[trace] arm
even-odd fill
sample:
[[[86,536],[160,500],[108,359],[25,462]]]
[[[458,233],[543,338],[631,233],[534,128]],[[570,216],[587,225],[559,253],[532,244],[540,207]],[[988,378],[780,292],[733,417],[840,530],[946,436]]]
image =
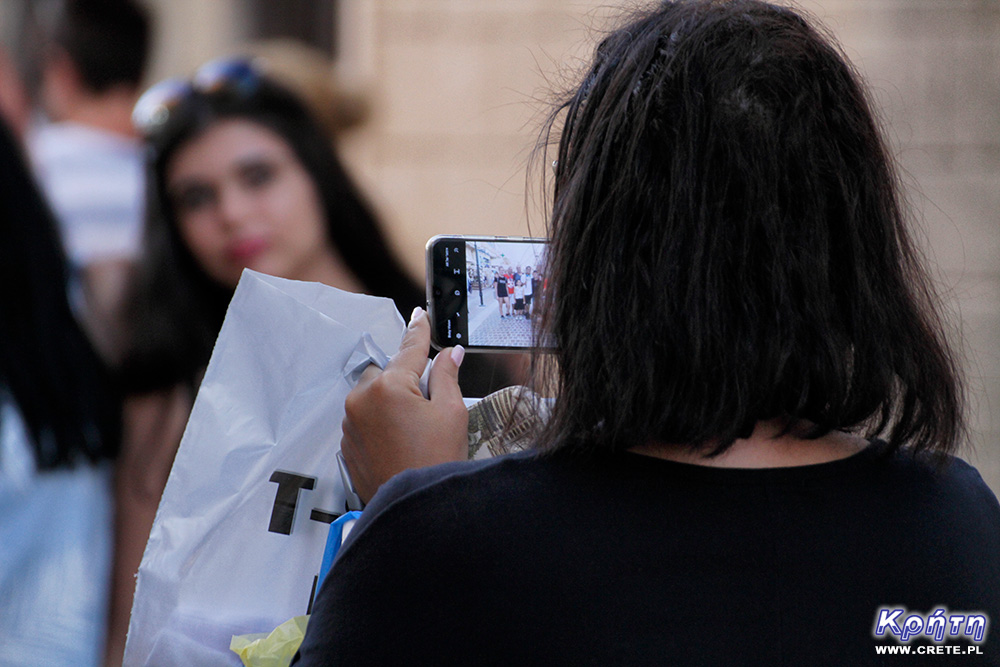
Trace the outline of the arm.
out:
[[[133,263],[125,259],[104,259],[89,263],[82,271],[82,282],[86,307],[83,314],[83,323],[93,343],[103,358],[115,365],[122,360],[118,356],[123,347],[121,333],[125,327],[123,309],[125,292],[128,282],[133,275]]]
[[[430,325],[425,312],[417,307],[412,316],[398,352],[382,370],[370,365],[346,400],[341,449],[356,489],[363,501],[368,502],[382,484],[401,470],[466,459],[468,448],[467,434],[468,416],[458,384],[458,370],[464,355],[464,348],[446,348],[435,358],[429,377],[429,399],[423,397],[419,388],[419,378],[425,367],[430,345]]]
[[[114,555],[111,579],[111,592],[105,666],[121,666],[135,588],[135,578],[165,485],[191,409],[192,399],[187,388],[178,386],[173,389],[127,398],[124,408],[124,426],[122,450],[115,469],[115,495]]]

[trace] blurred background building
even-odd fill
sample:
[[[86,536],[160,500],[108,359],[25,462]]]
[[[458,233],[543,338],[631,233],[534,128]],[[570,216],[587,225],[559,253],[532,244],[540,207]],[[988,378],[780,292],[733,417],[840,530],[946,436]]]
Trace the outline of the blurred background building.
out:
[[[291,56],[292,71],[319,71],[332,91],[325,103],[346,159],[387,224],[393,242],[412,274],[423,275],[423,243],[433,234],[543,234],[538,189],[526,191],[526,171],[548,103],[567,83],[620,3],[604,0],[145,0],[157,19],[151,82],[169,75],[188,74],[209,58],[246,50],[248,44],[281,37],[296,39],[330,60]],[[970,388],[971,459],[994,489],[1000,492],[1000,0],[804,0],[799,4],[827,26],[870,83],[901,166],[919,237],[937,268],[937,277],[962,346]],[[59,0],[1,0],[0,37],[27,73],[32,67],[33,22],[43,21]]]

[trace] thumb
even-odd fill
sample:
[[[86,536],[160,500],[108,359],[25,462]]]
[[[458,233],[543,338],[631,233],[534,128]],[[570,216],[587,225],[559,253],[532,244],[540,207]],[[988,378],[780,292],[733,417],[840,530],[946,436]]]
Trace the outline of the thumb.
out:
[[[397,370],[407,371],[414,374],[418,378],[424,371],[429,354],[430,346],[430,324],[425,311],[417,306],[413,312],[409,323],[405,331],[398,352],[389,360],[384,371]]]
[[[459,370],[465,354],[465,349],[461,345],[450,348],[445,348],[434,358],[428,381],[428,390],[431,401],[435,403],[444,402],[455,402],[463,404],[461,391],[458,381]]]

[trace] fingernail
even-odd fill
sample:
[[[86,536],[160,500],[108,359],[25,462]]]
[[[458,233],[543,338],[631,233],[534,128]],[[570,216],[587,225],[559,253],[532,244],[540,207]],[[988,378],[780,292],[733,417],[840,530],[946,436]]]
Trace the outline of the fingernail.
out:
[[[414,308],[411,314],[409,323],[408,327],[412,328],[418,321],[419,323],[420,318],[424,316],[425,312],[421,307],[418,306]]]
[[[465,354],[465,349],[460,345],[456,345],[451,351],[451,357],[456,366],[460,367],[464,358]]]

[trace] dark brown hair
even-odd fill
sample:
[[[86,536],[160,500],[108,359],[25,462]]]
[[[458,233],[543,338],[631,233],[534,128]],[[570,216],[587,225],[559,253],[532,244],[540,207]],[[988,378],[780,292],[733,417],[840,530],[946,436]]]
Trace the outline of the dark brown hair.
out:
[[[723,451],[765,418],[815,424],[805,435],[814,438],[836,429],[883,435],[891,445],[946,452],[955,449],[963,432],[962,392],[955,359],[945,340],[930,283],[906,228],[897,175],[859,77],[836,47],[793,10],[753,0],[684,0],[662,3],[605,37],[580,84],[550,118],[542,143],[562,121],[550,225],[549,289],[541,334],[557,339],[558,399],[540,448],[624,449],[653,440]]]

